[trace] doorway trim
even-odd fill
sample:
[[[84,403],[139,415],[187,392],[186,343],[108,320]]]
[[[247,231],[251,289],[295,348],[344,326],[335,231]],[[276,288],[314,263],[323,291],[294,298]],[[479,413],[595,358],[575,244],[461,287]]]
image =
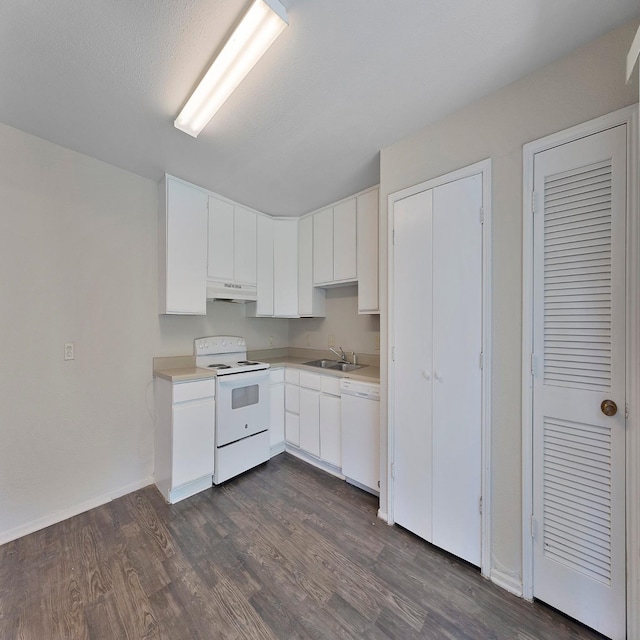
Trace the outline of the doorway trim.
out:
[[[627,634],[629,638],[640,637],[640,612],[636,609],[640,598],[640,419],[640,375],[637,368],[640,363],[640,312],[637,307],[640,300],[640,222],[638,210],[638,105],[633,105],[529,143],[523,146],[523,252],[522,349],[522,540],[523,559],[522,572],[523,597],[533,601],[533,540],[531,534],[533,506],[533,398],[531,363],[533,348],[533,173],[535,154],[623,124],[627,125],[627,183],[628,187],[626,229],[627,262],[626,267],[626,331],[627,345],[626,380],[626,399],[628,415],[626,429],[626,506]]]
[[[491,216],[491,159],[489,158],[460,169],[393,193],[388,196],[388,336],[388,395],[387,418],[388,422],[387,441],[388,452],[386,466],[388,503],[387,524],[394,524],[394,485],[393,472],[395,427],[394,418],[395,368],[393,358],[393,339],[395,329],[394,314],[394,254],[393,235],[395,202],[430,189],[465,178],[481,174],[483,195],[482,200],[483,221],[482,238],[483,242],[482,257],[483,280],[482,285],[482,347],[483,351],[482,374],[481,459],[481,488],[482,502],[481,525],[481,572],[484,577],[490,577],[491,567],[491,389],[492,356],[491,335],[491,285],[492,281]]]

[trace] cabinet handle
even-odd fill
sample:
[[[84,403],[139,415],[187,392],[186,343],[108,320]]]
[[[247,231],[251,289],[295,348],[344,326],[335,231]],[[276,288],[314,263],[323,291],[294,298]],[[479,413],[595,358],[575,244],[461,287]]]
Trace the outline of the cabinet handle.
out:
[[[423,370],[422,373],[423,377],[427,380],[431,380],[431,374],[427,370]]]
[[[435,379],[440,382],[444,381],[441,373],[436,371],[434,374]]]

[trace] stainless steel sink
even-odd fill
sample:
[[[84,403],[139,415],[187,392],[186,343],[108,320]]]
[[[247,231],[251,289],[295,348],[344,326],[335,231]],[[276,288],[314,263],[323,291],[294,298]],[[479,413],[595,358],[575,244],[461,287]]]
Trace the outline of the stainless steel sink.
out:
[[[350,372],[364,367],[368,365],[361,365],[342,362],[332,360],[323,359],[319,360],[316,360],[304,363],[305,365],[315,367],[346,372]]]
[[[341,363],[337,362],[339,361],[322,359],[320,360],[316,360],[304,363],[305,365],[310,366],[322,368],[331,368],[336,365]]]

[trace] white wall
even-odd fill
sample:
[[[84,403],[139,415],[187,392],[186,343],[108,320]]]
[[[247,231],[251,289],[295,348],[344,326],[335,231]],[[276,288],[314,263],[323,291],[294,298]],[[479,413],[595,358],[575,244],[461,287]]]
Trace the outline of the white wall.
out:
[[[345,351],[368,354],[379,355],[376,342],[380,332],[380,315],[358,315],[357,285],[327,289],[326,296],[326,318],[304,318],[291,320],[289,326],[289,346],[299,348],[306,348],[322,350],[328,350],[328,339],[330,335],[334,335],[336,347],[342,346]]]
[[[505,579],[517,585],[521,578],[521,374],[522,144],[631,104],[637,100],[637,86],[624,84],[624,69],[626,54],[638,25],[637,21],[612,32],[558,61],[381,151],[380,209],[381,215],[382,310],[387,306],[387,196],[391,193],[489,157],[493,159],[493,358],[493,488],[492,567]],[[383,312],[381,328],[383,340],[382,360],[383,392],[386,387],[386,317]],[[386,400],[383,393],[383,437],[386,456]],[[380,503],[386,508],[387,493],[384,485]]]
[[[245,319],[240,305],[209,303],[207,318],[161,317],[157,316],[157,187],[156,183],[0,124],[0,428],[0,543],[153,481],[153,422],[146,405],[152,406],[152,356],[192,353],[193,337],[214,333],[245,334],[250,349],[267,348],[272,335],[274,346],[287,345],[288,320]],[[76,360],[63,362],[63,343],[75,342]]]

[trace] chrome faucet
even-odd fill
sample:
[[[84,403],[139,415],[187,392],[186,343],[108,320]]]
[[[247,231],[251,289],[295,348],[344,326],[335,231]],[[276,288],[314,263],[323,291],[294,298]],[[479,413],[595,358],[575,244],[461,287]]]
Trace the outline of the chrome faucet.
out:
[[[330,352],[331,351],[340,358],[342,362],[348,363],[348,360],[346,354],[342,348],[343,347],[339,347],[340,351],[340,352],[336,351],[333,347],[329,347]]]

